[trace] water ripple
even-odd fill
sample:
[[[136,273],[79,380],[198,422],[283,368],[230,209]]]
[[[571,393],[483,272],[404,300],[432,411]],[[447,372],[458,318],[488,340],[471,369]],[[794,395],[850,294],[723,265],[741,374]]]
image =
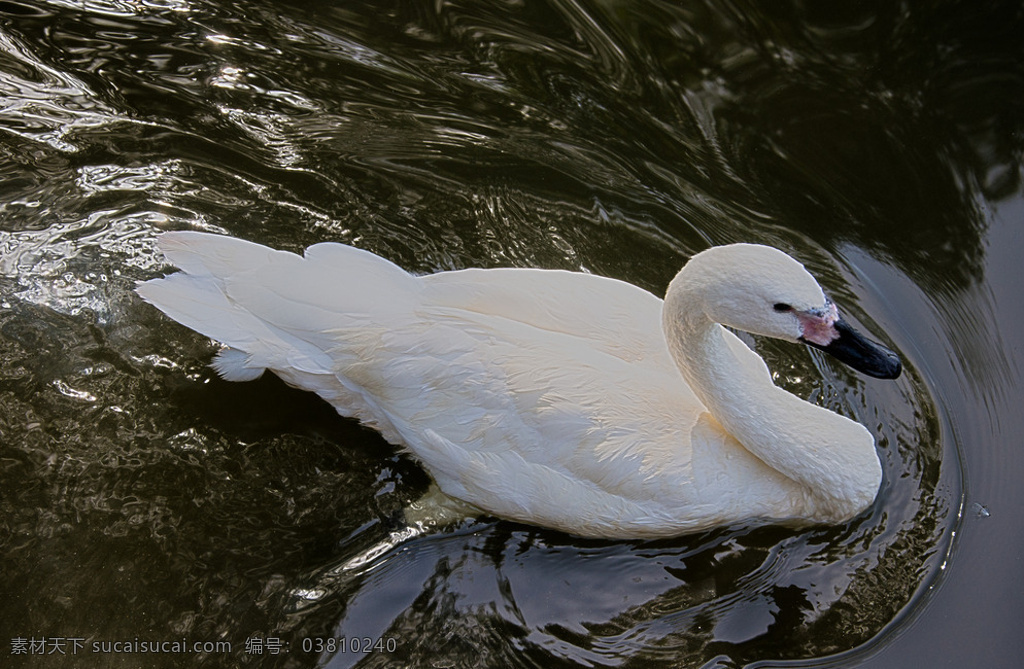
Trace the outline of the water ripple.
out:
[[[15,576],[1,621],[51,631],[54,621],[102,638],[133,638],[140,619],[182,635],[281,634],[397,637],[405,655],[358,658],[368,666],[438,662],[479,666],[729,666],[778,659],[808,660],[870,644],[914,603],[944,565],[957,495],[944,396],[933,392],[936,370],[951,369],[968,384],[1007,383],[1003,360],[973,338],[994,303],[982,288],[979,203],[970,188],[1005,190],[1013,185],[1014,154],[987,149],[1006,119],[970,117],[977,143],[958,137],[956,107],[924,94],[878,56],[878,46],[912,40],[900,63],[935,46],[907,32],[914,19],[838,8],[839,18],[775,16],[779,9],[754,3],[468,2],[315,3],[182,0],[0,2],[0,446],[6,570]],[[158,230],[211,229],[294,250],[333,238],[376,251],[414,272],[497,266],[564,268],[613,276],[660,293],[686,256],[715,242],[762,241],[791,250],[840,297],[850,318],[890,337],[909,358],[905,377],[887,386],[864,381],[799,348],[747,338],[790,391],[863,422],[878,438],[885,479],[876,505],[852,523],[832,528],[735,527],[664,542],[594,542],[490,519],[423,535],[395,527],[402,509],[428,486],[423,469],[375,436],[271,378],[244,385],[221,382],[207,369],[211,342],[164,319],[133,296],[134,281],[167,270],[153,247]],[[347,666],[353,658],[292,654],[296,666]],[[996,77],[966,88],[990,92],[1017,79]],[[931,79],[961,70],[917,67]],[[990,153],[999,164],[991,175],[979,166]]]
[[[81,148],[75,141],[74,134],[81,129],[93,129],[103,127],[119,120],[116,113],[101,102],[85,83],[73,75],[50,66],[34,56],[31,50],[0,27],[0,92],[5,96],[5,103],[0,113],[0,131],[43,143],[62,152],[75,152]]]

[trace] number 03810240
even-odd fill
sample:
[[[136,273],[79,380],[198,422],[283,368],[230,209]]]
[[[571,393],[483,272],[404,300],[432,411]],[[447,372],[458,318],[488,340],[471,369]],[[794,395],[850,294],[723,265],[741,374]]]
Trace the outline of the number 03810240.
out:
[[[302,639],[302,651],[309,653],[319,653],[323,652],[332,653],[361,653],[365,654],[373,652],[395,652],[398,646],[396,639],[389,637],[374,638],[368,637],[313,637]]]

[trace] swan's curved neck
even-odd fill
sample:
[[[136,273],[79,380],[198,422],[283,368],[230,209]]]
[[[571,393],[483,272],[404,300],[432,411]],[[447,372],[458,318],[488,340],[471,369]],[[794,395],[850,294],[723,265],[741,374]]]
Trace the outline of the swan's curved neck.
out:
[[[663,324],[668,348],[686,382],[717,421],[750,452],[769,466],[802,486],[822,515],[847,518],[871,503],[877,492],[882,474],[872,437],[861,424],[802,400],[774,385],[761,358],[706,315],[700,290],[685,290],[683,286],[671,286],[664,305]]]

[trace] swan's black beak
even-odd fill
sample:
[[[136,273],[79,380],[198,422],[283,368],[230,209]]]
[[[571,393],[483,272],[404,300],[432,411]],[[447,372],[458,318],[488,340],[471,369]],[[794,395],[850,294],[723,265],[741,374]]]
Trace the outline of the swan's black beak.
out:
[[[838,319],[832,325],[839,336],[826,345],[817,344],[802,337],[799,339],[810,346],[826,352],[845,364],[869,376],[882,379],[896,379],[901,375],[902,365],[897,354],[883,346],[866,338],[842,319]]]

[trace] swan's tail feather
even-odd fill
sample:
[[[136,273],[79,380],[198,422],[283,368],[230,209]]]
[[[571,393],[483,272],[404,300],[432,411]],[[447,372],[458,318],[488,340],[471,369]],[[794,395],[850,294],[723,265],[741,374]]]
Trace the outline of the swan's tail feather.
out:
[[[197,277],[225,278],[247,270],[265,266],[277,261],[285,260],[288,256],[297,259],[296,255],[283,251],[275,250],[252,242],[227,236],[191,231],[175,231],[161,234],[158,239],[158,247],[168,261],[186,274]]]
[[[248,380],[258,377],[266,368],[320,374],[332,372],[332,352],[338,347],[337,332],[356,323],[369,321],[386,324],[395,312],[409,312],[420,288],[418,280],[388,261],[370,253],[338,244],[318,244],[307,249],[305,257],[225,236],[194,232],[168,232],[159,236],[158,247],[182,272],[138,284],[137,291],[142,297],[176,321],[229,346],[212,364],[226,380]]]
[[[251,381],[260,377],[267,368],[260,365],[248,354],[237,349],[225,348],[218,353],[210,365],[222,378],[228,381],[239,382]]]

